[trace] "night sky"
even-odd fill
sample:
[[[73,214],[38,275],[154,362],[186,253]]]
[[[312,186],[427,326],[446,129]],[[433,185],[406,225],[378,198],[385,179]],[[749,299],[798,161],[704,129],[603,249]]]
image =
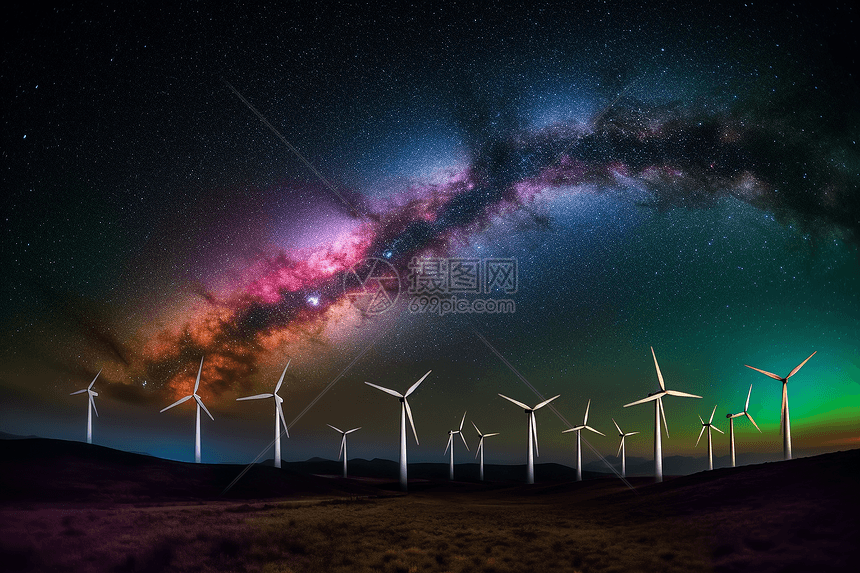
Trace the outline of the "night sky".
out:
[[[363,384],[367,381],[403,392],[429,370],[433,371],[410,399],[421,446],[409,443],[410,461],[443,461],[448,434],[467,410],[465,435],[475,451],[474,421],[483,432],[501,432],[486,442],[486,462],[524,463],[527,417],[497,393],[531,404],[560,393],[552,405],[571,425],[580,423],[590,398],[589,425],[607,434],[583,436],[601,455],[614,455],[618,443],[611,416],[628,432],[628,455],[652,457],[652,406],[621,407],[659,388],[649,347],[653,347],[669,388],[703,396],[702,400],[667,398],[664,455],[707,455],[704,445],[693,448],[704,417],[718,404],[715,425],[727,432],[726,414],[739,412],[753,383],[749,410],[764,433],[740,418],[735,426],[738,452],[779,459],[780,384],[743,366],[747,364],[784,375],[814,351],[818,352],[788,384],[795,456],[856,447],[860,444],[860,132],[857,10],[844,1],[772,10],[756,3],[583,3],[567,5],[414,8],[275,3],[254,7],[188,2],[162,7],[113,3],[34,6],[5,18],[15,32],[2,40],[2,146],[3,234],[0,322],[0,432],[77,440],[86,436],[86,397],[69,393],[87,386],[98,371],[94,444],[192,461],[195,411],[190,402],[159,415],[159,410],[190,392],[203,355],[201,397],[216,420],[203,419],[203,461],[251,462],[272,438],[272,404],[234,399],[270,391],[291,359],[281,394],[291,437],[281,445],[285,460],[336,457],[341,437],[325,425],[363,428],[349,437],[350,457],[398,457],[398,401]],[[460,300],[513,300],[515,312],[431,314],[406,290],[431,267],[411,268],[413,260],[446,263],[450,273],[480,269],[485,282],[489,259],[516,263],[516,289],[496,282],[482,292],[457,292]],[[537,413],[540,459],[573,465],[574,437],[548,407]],[[390,278],[367,283],[401,287],[395,304],[356,295],[369,258]],[[728,437],[715,434],[715,455],[728,455]],[[457,462],[473,460],[459,446]]]

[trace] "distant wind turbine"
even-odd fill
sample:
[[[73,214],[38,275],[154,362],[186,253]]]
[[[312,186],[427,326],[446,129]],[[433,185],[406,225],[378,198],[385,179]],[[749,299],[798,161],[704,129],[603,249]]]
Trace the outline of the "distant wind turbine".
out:
[[[559,395],[544,401],[533,407],[530,407],[523,403],[510,398],[499,393],[499,396],[524,409],[528,417],[528,443],[527,466],[527,473],[526,484],[534,484],[534,456],[539,454],[538,450],[537,431],[536,426],[535,411],[543,407],[560,396]]]
[[[626,477],[626,450],[625,441],[626,437],[638,434],[639,432],[624,433],[620,428],[616,421],[612,417],[612,420],[619,433],[619,437],[621,438],[619,448],[616,456],[621,455],[621,476],[622,478]]]
[[[449,436],[448,442],[444,453],[447,453],[450,447],[449,478],[452,482],[454,479],[454,442],[453,437],[455,434],[459,434],[468,451],[469,449],[468,445],[462,432],[462,428],[465,420],[466,413],[465,411],[458,430],[451,430],[448,432]]]
[[[783,434],[784,460],[792,459],[791,440],[789,410],[787,394],[787,382],[790,377],[797,373],[808,360],[818,352],[815,351],[805,360],[791,371],[786,377],[782,378],[772,373],[747,365],[745,366],[768,376],[774,379],[782,382],[781,429]]]
[[[395,391],[367,382],[366,384],[400,399],[401,405],[400,436],[400,459],[399,478],[401,490],[407,491],[407,447],[406,418],[408,417],[417,444],[419,443],[411,411],[407,399],[417,388],[432,371],[429,371],[407,390],[405,394],[401,394]]]
[[[628,404],[624,405],[625,408],[631,406],[653,401],[655,402],[655,423],[654,446],[655,474],[655,482],[663,482],[662,459],[662,441],[660,429],[660,419],[662,417],[667,437],[669,436],[662,402],[662,398],[667,395],[680,397],[701,398],[700,396],[673,390],[666,390],[664,380],[652,346],[651,351],[653,357],[660,387],[660,391],[653,393],[649,393],[648,397]]]
[[[577,481],[582,481],[581,443],[581,430],[585,429],[604,436],[606,435],[594,429],[587,425],[587,422],[590,405],[590,398],[588,402],[584,417],[583,424],[563,431],[562,433],[576,432],[576,453],[577,475]]]
[[[476,423],[472,422],[480,438],[476,453],[476,458],[480,454],[479,478],[482,482],[484,479],[484,451],[483,447],[484,439],[491,436],[499,435],[499,433],[494,433],[482,434],[475,424]]]
[[[752,386],[751,384],[744,409],[742,412],[735,414],[728,414],[725,416],[729,419],[730,425],[730,450],[732,467],[736,467],[735,443],[734,440],[733,419],[742,416],[746,416],[761,433],[761,430],[748,412],[750,398]]]
[[[346,478],[348,477],[347,472],[347,435],[362,428],[358,427],[345,431],[341,430],[333,425],[326,424],[331,428],[338,432],[342,435],[341,445],[339,453],[339,461],[342,455],[343,459],[343,477]]]
[[[195,445],[195,463],[201,463],[201,434],[200,413],[201,407],[214,422],[214,418],[205,406],[197,393],[200,381],[204,356],[201,360],[195,384],[193,393],[179,400],[160,411],[163,412],[192,398],[196,401],[196,422]]]
[[[715,430],[722,434],[725,433],[715,426],[713,424],[713,420],[717,405],[715,405],[708,423],[705,423],[701,417],[699,416],[702,427],[695,446],[697,446],[706,428],[708,433],[708,452],[709,470],[713,470],[713,457],[712,436],[711,429]],[[732,452],[734,451],[732,446]]]
[[[92,444],[92,414],[94,410],[98,418],[98,413],[94,401],[94,397],[99,395],[96,391],[92,390],[93,385],[100,374],[102,370],[100,370],[94,378],[87,388],[71,393],[69,395],[77,395],[85,392],[88,394],[87,433],[87,443]]]
[[[274,424],[274,433],[275,437],[274,446],[274,467],[281,468],[281,433],[280,428],[282,424],[287,437],[289,438],[288,428],[284,416],[282,407],[283,399],[277,394],[283,382],[287,369],[290,364],[291,360],[289,360],[275,388],[273,393],[260,394],[247,397],[237,398],[237,401],[241,401],[258,399],[273,398],[275,411]]]

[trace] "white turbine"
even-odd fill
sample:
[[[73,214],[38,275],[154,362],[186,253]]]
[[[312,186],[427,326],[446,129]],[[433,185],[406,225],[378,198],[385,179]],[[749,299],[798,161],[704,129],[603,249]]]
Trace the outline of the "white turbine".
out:
[[[751,384],[744,409],[742,412],[735,414],[728,414],[725,416],[729,419],[730,425],[730,450],[732,467],[736,467],[735,445],[734,441],[733,422],[734,418],[742,416],[746,416],[761,433],[761,430],[748,412],[749,403],[752,386]]]
[[[774,379],[782,382],[781,429],[783,434],[784,460],[792,459],[789,410],[787,394],[787,382],[790,377],[797,373],[808,360],[818,352],[815,351],[805,360],[791,371],[786,377],[782,378],[772,373],[748,365],[744,365]]]
[[[475,424],[472,422],[480,438],[476,453],[476,458],[480,453],[480,462],[479,477],[480,481],[484,481],[484,454],[483,443],[485,438],[492,436],[499,435],[499,433],[494,433],[482,434]]]
[[[288,367],[291,361],[289,360],[275,388],[273,393],[258,394],[253,396],[238,398],[237,401],[241,401],[258,399],[273,398],[275,411],[274,424],[274,433],[275,437],[274,444],[274,467],[281,468],[281,433],[280,428],[282,424],[287,437],[289,438],[288,428],[285,419],[282,408],[283,399],[277,394],[283,382]]]
[[[347,478],[347,435],[360,429],[360,426],[346,431],[341,430],[338,428],[329,424],[326,424],[331,428],[338,432],[342,435],[341,446],[339,452],[339,461],[343,456],[343,478]]]
[[[201,407],[214,422],[214,418],[205,406],[197,393],[200,381],[202,370],[203,358],[202,356],[195,384],[193,393],[179,400],[160,411],[163,412],[192,398],[196,401],[196,422],[195,445],[195,463],[201,463],[201,434],[200,413]]]
[[[523,403],[510,398],[499,393],[499,396],[524,409],[528,417],[528,440],[527,469],[526,484],[534,484],[534,456],[539,454],[538,447],[535,413],[534,412],[559,397],[559,395],[544,401],[533,407],[530,407]]]
[[[447,453],[449,448],[451,450],[449,466],[449,480],[454,481],[454,444],[453,437],[455,434],[459,434],[468,451],[469,449],[468,445],[462,432],[462,429],[466,414],[465,411],[458,430],[451,430],[448,432],[449,436],[448,442],[444,453]]]
[[[717,405],[715,405],[708,423],[705,423],[701,417],[699,416],[702,427],[695,446],[696,448],[706,428],[708,433],[708,452],[709,470],[713,470],[713,457],[712,436],[711,429],[715,430],[722,434],[725,432],[713,425],[713,420]]]
[[[662,403],[662,398],[667,395],[680,397],[701,398],[700,396],[673,390],[666,390],[664,380],[652,346],[651,351],[653,357],[660,387],[660,391],[653,393],[649,393],[648,397],[628,404],[624,405],[625,408],[631,406],[653,401],[655,402],[655,424],[654,447],[655,469],[655,482],[663,482],[662,459],[662,441],[660,429],[660,419],[662,417],[667,437],[669,436],[666,422],[664,409]]]
[[[563,431],[562,433],[576,432],[576,453],[577,475],[577,481],[582,481],[581,443],[581,430],[585,429],[604,436],[606,435],[594,429],[587,425],[587,421],[590,404],[590,399],[589,399],[585,413],[583,424]]]
[[[613,418],[612,420],[619,433],[619,436],[621,439],[618,451],[616,456],[621,455],[621,476],[622,478],[626,477],[626,450],[625,441],[626,437],[634,435],[640,432],[635,432],[625,433],[622,431],[617,423]]]
[[[77,395],[85,392],[88,394],[87,433],[87,443],[92,444],[92,413],[94,410],[98,418],[98,413],[93,398],[99,394],[95,391],[91,389],[102,370],[100,370],[87,388],[71,393],[69,395]]]
[[[401,394],[395,391],[367,382],[366,384],[400,399],[401,405],[400,436],[400,462],[399,475],[400,487],[403,491],[407,491],[407,447],[406,418],[408,417],[417,444],[419,443],[411,411],[407,399],[417,388],[432,371],[429,371],[407,390],[405,394]]]

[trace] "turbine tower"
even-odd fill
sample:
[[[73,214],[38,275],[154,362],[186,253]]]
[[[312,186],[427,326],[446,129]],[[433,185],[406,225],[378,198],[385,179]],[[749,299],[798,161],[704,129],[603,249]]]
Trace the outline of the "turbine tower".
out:
[[[713,470],[713,462],[712,429],[717,431],[722,434],[725,433],[715,426],[713,424],[713,420],[717,405],[715,405],[708,423],[705,423],[701,417],[699,416],[702,427],[695,446],[697,446],[706,428],[708,433],[708,452],[709,470]]]
[[[625,441],[626,437],[634,435],[639,433],[638,431],[636,432],[624,433],[620,428],[614,418],[612,420],[619,433],[619,436],[621,439],[618,451],[616,456],[621,455],[621,476],[622,478],[626,477],[626,450]]]
[[[214,422],[214,418],[205,406],[197,393],[200,381],[202,370],[203,358],[202,356],[193,392],[191,395],[186,396],[165,408],[159,412],[163,412],[192,398],[196,401],[196,422],[195,445],[195,463],[201,463],[201,434],[200,430],[201,426],[200,421],[201,417],[200,413],[201,407]]]
[[[563,431],[562,433],[576,432],[576,452],[577,474],[577,481],[582,481],[581,445],[581,430],[585,429],[604,436],[606,435],[594,429],[587,425],[587,421],[590,404],[590,399],[589,399],[585,413],[583,424]]]
[[[98,413],[94,401],[94,397],[99,395],[96,391],[92,390],[93,385],[100,374],[102,370],[100,370],[94,378],[87,388],[71,393],[69,395],[77,395],[85,392],[88,394],[87,433],[87,443],[92,444],[92,414],[94,410],[98,418]]]
[[[274,398],[274,407],[275,411],[274,422],[274,467],[281,468],[281,433],[280,428],[282,424],[287,437],[289,438],[288,428],[284,416],[282,408],[283,399],[277,394],[283,382],[288,367],[291,361],[289,360],[275,388],[273,393],[260,394],[247,397],[237,398],[237,401],[271,398]]]
[[[797,373],[808,360],[818,352],[815,351],[805,360],[791,371],[786,377],[782,378],[772,373],[748,365],[744,365],[774,379],[782,382],[781,428],[783,435],[784,459],[788,460],[792,458],[789,410],[787,394],[787,382],[790,377]]]
[[[405,394],[401,394],[395,391],[367,382],[366,384],[393,396],[397,397],[401,403],[400,438],[400,459],[399,478],[401,490],[407,491],[407,446],[406,419],[408,417],[417,445],[419,442],[417,436],[411,411],[407,399],[427,377],[433,370],[429,371],[407,390]]]
[[[338,460],[340,460],[342,454],[343,460],[343,478],[347,478],[347,435],[360,429],[360,427],[358,427],[345,431],[340,430],[340,429],[329,424],[326,424],[331,428],[338,432],[342,435],[341,445]]]
[[[480,454],[479,478],[482,482],[484,479],[484,454],[483,443],[485,438],[492,436],[499,435],[499,433],[494,433],[482,434],[473,421],[472,423],[480,438],[476,453],[476,458]]]
[[[732,467],[736,467],[735,444],[734,440],[733,421],[735,417],[746,416],[761,433],[761,430],[748,412],[748,409],[752,386],[751,384],[744,409],[741,413],[733,414],[728,414],[725,416],[729,419],[730,425],[730,450]]]
[[[628,404],[624,405],[625,408],[631,406],[653,401],[655,402],[655,423],[654,446],[655,474],[655,482],[663,482],[662,459],[662,441],[660,429],[660,419],[662,418],[668,439],[668,427],[666,423],[665,414],[662,403],[662,398],[667,395],[671,396],[695,398],[702,398],[700,396],[673,390],[666,390],[664,380],[652,346],[651,351],[653,357],[660,387],[660,391],[653,393],[649,393],[648,397]]]
[[[447,453],[449,448],[451,452],[449,466],[449,480],[454,481],[454,444],[453,437],[455,434],[459,434],[468,451],[469,449],[468,445],[462,432],[462,428],[465,420],[466,413],[465,411],[458,430],[452,430],[448,431],[449,439],[444,453]]]
[[[548,404],[560,396],[559,395],[544,401],[533,407],[530,407],[523,403],[510,398],[499,393],[499,396],[524,409],[528,417],[528,443],[527,466],[527,473],[526,484],[534,484],[534,456],[539,455],[536,426],[535,411]]]

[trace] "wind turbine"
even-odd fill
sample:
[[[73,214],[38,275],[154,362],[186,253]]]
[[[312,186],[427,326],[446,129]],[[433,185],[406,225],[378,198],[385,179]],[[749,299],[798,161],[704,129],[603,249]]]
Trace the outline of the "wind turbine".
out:
[[[805,360],[791,371],[786,377],[782,378],[772,373],[748,365],[744,365],[774,379],[782,382],[781,429],[783,433],[784,459],[788,460],[792,458],[789,410],[787,394],[787,382],[789,378],[799,371],[804,364],[813,356],[818,352],[815,351]]]
[[[462,429],[466,414],[465,411],[458,430],[452,430],[448,431],[449,439],[444,453],[446,453],[450,447],[451,452],[449,466],[449,480],[453,481],[454,477],[454,444],[453,437],[455,434],[459,434],[468,451],[469,449],[468,445],[462,432]]]
[[[736,467],[735,448],[733,426],[733,419],[744,415],[750,420],[759,431],[761,434],[761,430],[748,412],[748,409],[752,386],[751,384],[744,409],[741,413],[733,414],[727,414],[726,416],[730,422],[730,448],[732,467]]]
[[[492,436],[499,435],[499,433],[494,433],[482,434],[475,424],[472,422],[480,438],[476,453],[476,458],[480,453],[480,469],[479,471],[480,481],[484,480],[484,455],[483,443],[485,438]]]
[[[407,399],[417,388],[431,372],[433,370],[429,371],[407,390],[405,394],[401,394],[395,391],[367,382],[366,384],[400,399],[401,405],[400,436],[400,462],[399,475],[400,487],[403,491],[407,491],[407,447],[406,418],[408,417],[417,445],[419,442],[417,436],[411,411]]]
[[[340,429],[329,424],[326,424],[331,428],[338,432],[342,435],[341,445],[339,453],[339,460],[342,454],[343,458],[343,477],[347,479],[347,435],[360,429],[360,427],[357,427],[350,430],[344,431]]]
[[[202,370],[203,358],[202,356],[195,384],[193,393],[179,400],[160,411],[163,412],[192,398],[196,401],[196,422],[195,445],[195,463],[201,463],[201,452],[200,413],[201,407],[214,422],[214,418],[205,406],[197,393],[200,381]]]
[[[86,392],[88,396],[87,433],[87,443],[92,444],[92,413],[94,410],[98,418],[98,413],[94,401],[94,397],[99,395],[96,391],[92,390],[94,383],[100,374],[102,370],[100,370],[87,388],[71,393],[69,395],[77,395]]]
[[[277,393],[283,382],[286,372],[291,360],[289,360],[275,388],[273,393],[260,394],[247,397],[237,398],[237,401],[252,400],[256,399],[273,398],[275,411],[274,428],[274,433],[275,437],[274,444],[274,467],[281,468],[281,434],[280,427],[282,424],[287,437],[289,438],[288,428],[284,416],[282,408],[283,399]]]
[[[706,428],[708,433],[708,452],[709,470],[713,470],[713,457],[712,436],[711,429],[716,430],[722,434],[725,433],[715,426],[713,424],[713,419],[717,406],[716,404],[708,423],[705,423],[701,417],[699,416],[702,427],[695,446],[697,446]],[[734,452],[733,445],[732,446],[732,453]],[[734,455],[732,455],[733,461],[734,459]]]
[[[582,481],[581,444],[581,430],[585,429],[604,436],[606,435],[594,429],[587,425],[587,421],[590,404],[590,400],[589,398],[584,418],[583,424],[563,431],[562,433],[576,432],[576,451],[577,473],[577,481]]]
[[[534,456],[539,455],[535,415],[534,412],[559,397],[559,395],[544,401],[533,407],[530,407],[523,403],[510,398],[499,393],[499,396],[524,409],[528,417],[528,443],[527,466],[527,477],[526,484],[534,484]]]
[[[626,477],[626,452],[625,441],[626,437],[634,435],[639,433],[638,431],[636,432],[624,433],[620,428],[614,418],[612,420],[619,433],[619,436],[621,439],[618,451],[616,456],[620,455],[622,463],[621,468],[621,476],[622,478]]]
[[[628,404],[624,405],[625,408],[631,406],[653,401],[655,402],[655,423],[654,446],[655,470],[655,482],[663,482],[662,459],[662,441],[660,429],[660,419],[662,417],[667,437],[669,436],[666,422],[664,409],[662,403],[662,398],[667,395],[680,397],[701,398],[700,396],[673,390],[666,390],[664,380],[652,346],[651,350],[654,361],[659,383],[661,390],[655,393],[649,393],[648,397]]]

